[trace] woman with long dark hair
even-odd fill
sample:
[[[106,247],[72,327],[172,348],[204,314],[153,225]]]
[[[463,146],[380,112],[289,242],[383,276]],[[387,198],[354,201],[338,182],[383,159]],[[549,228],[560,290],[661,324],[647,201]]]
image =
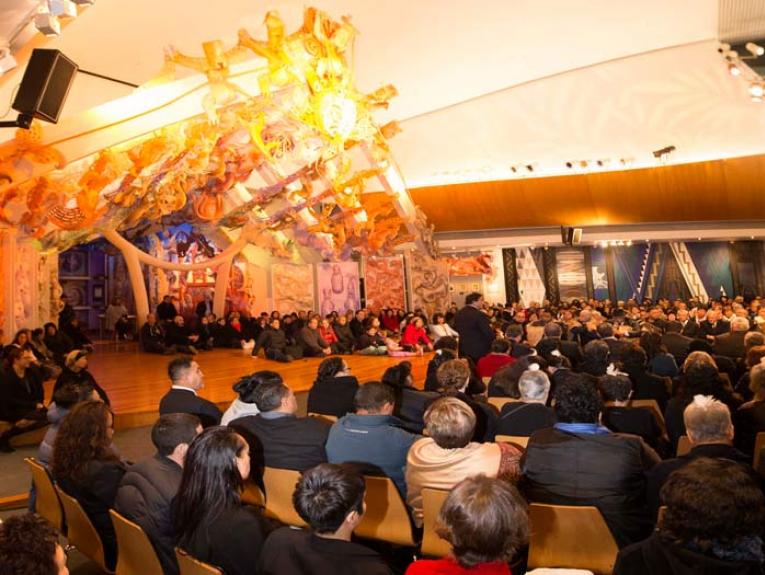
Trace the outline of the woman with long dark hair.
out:
[[[422,433],[424,426],[423,416],[428,403],[439,397],[438,393],[417,390],[413,385],[412,364],[408,361],[403,361],[398,364],[387,368],[383,375],[381,381],[393,389],[395,398],[394,415],[402,420],[404,429],[417,433]]]
[[[324,359],[319,365],[317,377],[309,393],[308,400],[308,412],[332,415],[340,417],[348,413],[354,413],[354,397],[359,385],[357,378],[350,373],[350,368],[342,358],[334,356]]]
[[[51,472],[59,487],[78,501],[94,525],[103,543],[106,565],[113,569],[116,563],[117,551],[116,535],[109,515],[109,509],[113,506],[119,484],[126,471],[126,467],[112,448],[113,426],[113,416],[107,405],[100,401],[86,401],[76,405],[62,421],[54,443]]]
[[[241,493],[250,471],[249,447],[245,440],[232,429],[225,427],[213,427],[207,429],[192,442],[186,455],[181,483],[174,504],[173,520],[178,538],[178,546],[197,558],[220,568],[228,575],[243,575],[252,573],[258,561],[262,545],[268,532],[267,524],[257,508],[241,505]]]

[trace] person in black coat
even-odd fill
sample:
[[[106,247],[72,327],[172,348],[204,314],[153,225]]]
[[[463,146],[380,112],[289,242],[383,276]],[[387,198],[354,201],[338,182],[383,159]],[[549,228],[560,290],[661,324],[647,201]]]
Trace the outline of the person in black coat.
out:
[[[260,413],[243,417],[230,422],[229,426],[235,429],[242,429],[255,443],[250,454],[253,464],[260,468],[265,466],[277,468],[303,471],[327,460],[325,446],[331,425],[322,419],[312,417],[300,418],[296,417],[297,403],[293,392],[279,377],[261,383],[252,394]]]
[[[184,461],[189,446],[195,437],[202,432],[201,421],[195,416],[183,413],[161,415],[152,428],[151,439],[158,452],[152,457],[132,465],[122,479],[115,500],[115,509],[123,516],[139,525],[147,535],[155,550],[165,573],[171,575],[177,575],[179,570],[174,550],[175,546],[175,534],[172,521],[171,506],[180,486]]]
[[[561,354],[569,360],[572,368],[576,368],[583,358],[581,348],[577,342],[569,340],[562,339],[563,330],[560,324],[556,322],[551,322],[545,325],[543,338],[537,345],[546,339],[552,339],[559,342],[558,348]]]
[[[171,388],[161,399],[159,407],[160,415],[171,413],[187,413],[199,417],[204,427],[219,425],[222,414],[217,405],[208,400],[198,397],[197,391],[204,387],[203,374],[197,362],[187,356],[174,358],[168,365],[168,375],[171,381]]]
[[[309,530],[299,530],[283,527],[270,535],[262,549],[258,569],[260,575],[280,575],[284,574],[309,575],[391,575],[391,571],[377,552],[351,540],[353,531],[363,518],[365,485],[363,476],[349,467],[327,463],[319,465],[307,471],[301,476],[294,493],[294,503],[296,511],[309,525]]]
[[[503,406],[496,428],[496,435],[530,436],[537,430],[553,426],[556,421],[555,415],[552,409],[546,406],[550,389],[550,382],[548,376],[542,371],[538,369],[530,369],[521,374],[518,384],[521,400],[516,402],[509,402]]]
[[[732,414],[735,431],[734,445],[749,457],[754,455],[757,434],[765,431],[765,364],[760,363],[752,368],[749,375],[750,389],[755,393],[752,400],[742,405]]]
[[[185,326],[185,321],[182,316],[177,315],[172,322],[167,323],[165,327],[165,340],[168,346],[173,346],[178,353],[196,354],[198,353],[195,347],[199,339],[198,335],[192,332],[189,328]]]
[[[741,317],[734,317],[730,323],[730,332],[719,335],[715,337],[713,345],[714,354],[727,357],[733,359],[744,358],[746,350],[744,339],[750,327],[749,320]]]
[[[661,342],[666,348],[669,353],[675,358],[677,365],[682,365],[689,352],[689,346],[694,339],[681,333],[683,325],[679,322],[667,322],[666,330],[661,338]]]
[[[72,343],[74,349],[86,349],[92,352],[93,348],[93,342],[85,333],[80,323],[79,319],[75,317],[67,324],[60,329],[69,339]]]
[[[307,324],[297,332],[297,344],[302,347],[303,357],[324,357],[332,353],[331,347],[321,336],[318,329],[319,320],[317,316],[313,316],[308,320]]]
[[[403,361],[398,364],[387,368],[382,377],[381,382],[392,388],[394,395],[394,411],[393,415],[402,421],[402,427],[411,432],[421,434],[424,428],[424,414],[427,406],[441,396],[439,392],[423,391],[416,389],[413,385],[411,361]]]
[[[454,318],[452,327],[459,333],[459,351],[461,356],[469,357],[475,362],[490,352],[491,344],[495,338],[495,333],[491,326],[489,318],[482,310],[483,296],[477,292],[472,292],[466,296],[464,307],[458,311]]]
[[[355,314],[353,319],[348,324],[354,340],[358,340],[365,332],[365,326],[366,312],[363,310],[358,310]]]
[[[317,377],[308,395],[308,412],[342,417],[348,413],[354,413],[354,398],[359,386],[357,378],[350,374],[350,369],[344,360],[339,357],[331,357],[323,360],[319,365]]]
[[[70,323],[76,316],[76,314],[72,306],[69,302],[67,294],[63,294],[60,298],[62,304],[62,308],[59,312],[58,321],[58,328],[62,329]]]
[[[110,405],[110,401],[106,392],[96,381],[92,374],[87,370],[88,362],[87,356],[88,352],[84,350],[73,350],[66,355],[65,366],[57,378],[53,390],[54,393],[62,387],[69,384],[85,385],[91,387],[96,390],[101,400],[108,405]]]
[[[341,346],[349,351],[349,352],[353,350],[355,346],[356,339],[352,332],[346,316],[344,315],[339,315],[332,326],[332,328],[336,335]]]
[[[126,466],[112,450],[113,417],[107,405],[100,401],[87,401],[77,404],[64,419],[55,440],[51,470],[53,478],[61,489],[78,501],[96,529],[103,545],[106,566],[112,570],[116,566],[117,546],[116,536],[109,512],[113,506],[119,484],[126,471]]]
[[[175,306],[172,302],[172,297],[169,295],[165,295],[162,300],[158,305],[156,309],[156,315],[161,322],[172,322],[178,314],[178,312]]]
[[[632,399],[652,399],[656,400],[661,410],[665,410],[670,397],[670,380],[647,372],[647,355],[644,349],[636,345],[632,345],[622,351],[622,370],[628,374],[633,386],[633,392]]]
[[[187,452],[180,485],[173,503],[173,521],[177,539],[177,546],[196,558],[219,568],[227,575],[250,575],[255,572],[263,544],[270,530],[270,526],[258,508],[242,505],[241,494],[251,469],[248,443],[237,433],[228,427],[215,427],[206,430],[191,443]]]
[[[288,342],[285,334],[280,328],[280,321],[278,317],[272,317],[267,328],[264,329],[256,341],[251,354],[252,358],[257,358],[259,350],[263,348],[265,357],[269,359],[285,363],[292,361],[293,357],[288,352],[287,348]]]
[[[72,341],[51,322],[44,324],[45,335],[44,336],[44,342],[46,346],[54,355],[54,359],[58,365],[64,365],[64,356],[74,348]]]
[[[139,333],[140,345],[144,352],[162,354],[171,354],[175,352],[175,347],[166,344],[165,331],[162,325],[158,323],[156,314],[151,313],[147,315],[147,320],[141,328]]]
[[[765,521],[765,502],[762,491],[752,472],[734,461],[723,459],[698,458],[672,474],[661,491],[666,510],[657,530],[646,540],[626,547],[618,553],[613,575],[697,575],[702,573],[721,575],[759,575],[763,573],[762,526]]]
[[[632,383],[627,375],[605,375],[598,379],[598,388],[606,406],[603,411],[602,418],[603,425],[615,432],[638,435],[659,453],[667,453],[668,445],[664,435],[664,430],[651,409],[640,407],[629,407],[629,401],[632,391]]]
[[[9,442],[11,438],[24,432],[47,425],[47,410],[44,404],[44,393],[42,372],[35,364],[36,360],[32,351],[19,348],[13,348],[5,359],[4,368],[0,377],[0,419],[14,424],[0,435],[0,452],[13,452]]]

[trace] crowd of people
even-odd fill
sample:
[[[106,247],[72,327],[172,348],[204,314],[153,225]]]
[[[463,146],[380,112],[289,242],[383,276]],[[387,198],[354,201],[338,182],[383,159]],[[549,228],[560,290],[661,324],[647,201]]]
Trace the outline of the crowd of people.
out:
[[[468,295],[465,306],[428,318],[419,313],[357,313],[321,318],[304,311],[284,317],[266,314],[255,320],[232,316],[219,325],[241,335],[228,340],[232,348],[252,340],[252,352],[281,362],[309,354],[322,358],[307,399],[308,412],[332,417],[299,416],[295,393],[277,370],[258,370],[233,384],[236,397],[225,412],[199,395],[205,375],[193,355],[176,356],[168,364],[169,389],[159,404],[160,417],[151,432],[157,455],[134,464],[124,461],[113,443],[113,418],[105,391],[87,373],[86,350],[72,350],[64,357],[68,374],[47,408],[42,404],[41,381],[25,375],[37,358],[25,343],[9,349],[3,379],[5,408],[33,426],[52,420],[39,454],[60,487],[80,501],[100,534],[110,565],[119,553],[108,512],[111,507],[140,525],[149,536],[166,573],[177,573],[174,546],[229,573],[523,573],[529,536],[528,503],[596,506],[619,548],[614,574],[762,573],[765,563],[763,469],[754,469],[756,434],[765,431],[765,316],[760,300],[621,302],[578,301],[560,304],[487,306],[478,293]],[[352,538],[365,513],[365,475],[389,476],[408,508],[416,534],[424,526],[423,488],[450,491],[437,520],[437,533],[450,544],[451,555],[438,560],[405,560],[391,548]],[[293,497],[294,509],[309,527],[302,530],[284,528],[241,501],[248,481],[261,486],[265,467],[300,471]],[[8,550],[14,565],[28,565],[31,552],[45,553],[46,574],[61,566],[54,533],[32,516],[9,519],[0,529],[0,550]],[[420,353],[432,346],[425,382],[414,382],[411,363],[405,359],[381,372],[379,380],[359,382],[349,368],[346,354]],[[194,332],[198,339],[179,344],[163,341],[161,353],[195,350],[209,343],[205,333]],[[146,325],[164,328],[179,317],[166,307]],[[24,537],[37,537],[41,545],[26,547],[13,544]],[[690,451],[676,457],[678,443],[688,440]],[[8,567],[0,562],[2,573],[29,573]],[[655,408],[632,404],[647,399]],[[329,329],[339,341],[326,340]],[[344,325],[352,336],[343,340]]]

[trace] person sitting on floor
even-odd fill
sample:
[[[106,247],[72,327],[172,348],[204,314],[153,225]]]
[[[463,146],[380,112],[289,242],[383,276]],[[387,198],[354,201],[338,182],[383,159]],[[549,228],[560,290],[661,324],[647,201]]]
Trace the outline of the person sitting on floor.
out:
[[[386,339],[379,332],[379,330],[374,321],[375,318],[368,318],[365,323],[365,332],[357,338],[356,345],[357,353],[363,355],[388,355],[388,349]]]
[[[664,431],[659,424],[656,417],[651,409],[639,407],[630,407],[629,403],[632,392],[632,383],[627,375],[612,375],[608,374],[598,379],[598,388],[605,405],[602,416],[602,423],[611,430],[615,432],[632,434],[640,436],[650,445],[659,452],[665,452],[667,445],[666,441],[662,441]]]
[[[60,331],[54,323],[49,322],[44,325],[45,334],[44,337],[45,346],[54,354],[54,359],[59,365],[63,365],[65,355],[74,348],[73,343],[66,334]]]
[[[150,312],[147,316],[147,320],[141,328],[139,336],[140,338],[140,345],[144,352],[160,354],[171,354],[175,353],[175,346],[167,345],[165,337],[165,331],[161,324],[157,321],[157,315]]]
[[[701,457],[671,474],[661,491],[661,498],[666,510],[654,533],[646,540],[622,549],[616,559],[613,575],[688,575],[705,574],[756,575],[763,573],[762,531],[765,520],[765,499],[757,478],[743,466],[725,458],[707,458]]]
[[[195,346],[199,338],[198,334],[193,333],[186,327],[184,318],[180,315],[176,315],[172,322],[167,324],[166,329],[165,338],[168,345],[174,346],[179,353],[196,355],[198,352]]]
[[[556,420],[553,410],[546,406],[550,389],[550,382],[548,377],[543,371],[539,370],[537,364],[531,364],[530,369],[522,373],[518,383],[521,399],[520,401],[506,403],[502,408],[496,428],[496,435],[531,436],[536,430],[551,427],[555,424]]]
[[[412,321],[406,326],[403,332],[399,343],[405,351],[413,351],[421,354],[424,350],[433,351],[433,345],[424,328],[424,323],[421,317],[414,317]]]
[[[197,392],[204,388],[204,375],[197,362],[187,355],[173,359],[168,366],[168,375],[171,382],[171,388],[162,398],[159,405],[160,415],[171,413],[188,413],[199,417],[204,427],[219,425],[222,414],[217,406],[209,400],[198,397]]]
[[[352,413],[354,406],[354,397],[359,387],[358,379],[351,374],[351,369],[341,357],[330,357],[322,360],[319,366],[317,377],[309,391],[307,408],[309,413],[315,413],[340,417],[348,413]]]
[[[280,575],[284,574],[309,575],[391,575],[391,571],[377,552],[351,540],[354,530],[361,521],[365,511],[365,482],[361,475],[344,466],[324,463],[304,472],[297,484],[293,497],[294,509],[309,526],[309,530],[296,530],[286,526],[276,530],[268,538],[262,550],[257,572],[263,575]]]
[[[259,371],[252,374],[243,376],[231,387],[238,395],[223,414],[220,424],[225,425],[236,419],[250,415],[256,415],[260,412],[255,403],[254,392],[258,385],[265,380],[270,380],[280,376],[276,373],[271,371]]]
[[[321,319],[318,329],[320,338],[326,342],[331,349],[332,354],[350,354],[352,351],[352,347],[348,347],[340,342],[339,338],[333,328],[329,317]]]
[[[4,575],[70,575],[66,565],[67,557],[65,550],[59,542],[59,535],[57,531],[47,520],[40,516],[32,513],[12,516],[0,523],[0,572]]]
[[[347,414],[331,427],[326,446],[327,458],[330,463],[362,463],[362,469],[384,474],[393,480],[403,497],[407,496],[404,474],[408,449],[420,437],[401,428],[402,422],[393,415],[395,398],[392,388],[380,382],[368,382],[358,388],[354,396],[355,414]]]
[[[650,532],[652,526],[644,500],[645,472],[659,462],[659,456],[638,437],[614,434],[598,423],[603,405],[591,376],[582,374],[573,379],[567,380],[556,388],[554,410],[558,421],[552,428],[542,429],[534,433],[529,442],[521,464],[526,497],[529,501],[562,505],[592,505],[598,507],[620,547],[645,538]]]
[[[502,477],[515,478],[519,472],[518,463],[522,452],[515,446],[508,443],[480,443],[472,442],[476,420],[473,410],[461,400],[454,397],[444,397],[433,402],[425,413],[425,420],[427,436],[416,441],[409,450],[405,475],[407,487],[407,503],[411,509],[414,524],[420,528],[423,523],[423,511],[422,488],[448,490],[467,477],[482,473],[489,477]]]
[[[250,437],[257,441],[251,456],[253,464],[261,468],[265,466],[277,468],[303,471],[326,461],[325,444],[331,425],[324,420],[312,417],[300,418],[296,417],[297,403],[293,392],[279,376],[260,383],[254,392],[254,400],[261,413],[237,419],[229,423],[230,428],[241,429]]]
[[[157,451],[153,457],[139,462],[131,466],[122,478],[115,500],[115,509],[127,519],[138,524],[146,534],[154,547],[165,574],[177,575],[179,570],[174,551],[175,539],[171,513],[171,505],[180,485],[185,456],[194,438],[202,432],[201,421],[195,416],[183,413],[162,415],[153,426],[151,432],[151,439]]]
[[[88,352],[85,350],[73,350],[67,354],[64,368],[55,382],[53,390],[54,392],[63,386],[69,384],[82,384],[87,385],[95,389],[102,401],[108,405],[111,405],[108,396],[103,388],[98,384],[93,376],[88,370]]]
[[[118,486],[127,468],[112,449],[113,427],[113,416],[107,405],[99,401],[86,401],[76,405],[62,422],[54,444],[51,473],[58,487],[78,501],[96,529],[104,547],[104,560],[107,567],[113,570],[116,564],[117,552],[116,534],[108,510],[113,508]]]
[[[649,508],[655,515],[658,511],[660,490],[671,473],[700,457],[721,458],[729,459],[750,466],[751,458],[733,447],[734,430],[729,409],[726,405],[710,396],[696,395],[684,411],[685,428],[691,447],[690,452],[682,456],[661,462],[648,473],[647,494]]]
[[[325,357],[331,354],[332,350],[329,344],[321,338],[318,328],[319,320],[317,316],[313,316],[308,320],[307,324],[298,331],[297,338],[297,343],[302,347],[303,357]]]
[[[529,540],[529,523],[526,503],[515,487],[506,481],[477,475],[463,480],[452,489],[443,504],[436,520],[436,533],[451,546],[451,554],[445,558],[433,560],[419,560],[411,564],[405,575],[465,575],[482,573],[488,575],[511,575],[509,564]]]
[[[285,332],[280,329],[280,318],[272,316],[269,323],[268,327],[263,330],[257,340],[252,350],[251,357],[257,359],[259,350],[262,348],[267,359],[273,360],[284,363],[287,363],[293,360],[293,356],[288,353],[287,346],[288,344]]]
[[[500,369],[504,367],[515,363],[516,359],[510,356],[511,347],[510,342],[504,339],[498,339],[492,342],[490,352],[479,360],[476,366],[478,376],[482,378],[490,378]]]
[[[0,420],[9,422],[13,425],[0,435],[0,452],[10,452],[14,451],[10,444],[11,438],[22,433],[47,425],[47,410],[44,404],[44,391],[41,371],[35,365],[36,360],[33,351],[26,349],[12,348],[4,361],[4,369],[0,378]]]
[[[248,443],[235,431],[227,427],[214,427],[204,431],[193,440],[186,454],[180,485],[173,501],[172,514],[178,547],[196,558],[219,568],[227,575],[250,575],[257,564],[263,544],[269,531],[269,526],[258,508],[241,504],[241,496],[245,482],[250,475],[250,460]]]
[[[438,312],[433,315],[433,321],[429,328],[432,341],[434,346],[441,338],[446,337],[458,338],[459,334],[446,322],[445,315],[442,313]]]
[[[93,342],[85,333],[80,323],[79,319],[75,317],[67,324],[61,327],[61,331],[65,333],[71,341],[74,348],[81,349],[85,349],[89,351],[93,351]]]
[[[348,323],[348,318],[344,315],[339,315],[332,326],[332,328],[337,337],[339,346],[342,346],[342,349],[347,351],[338,351],[338,353],[350,353],[354,350],[356,341],[354,336]]]

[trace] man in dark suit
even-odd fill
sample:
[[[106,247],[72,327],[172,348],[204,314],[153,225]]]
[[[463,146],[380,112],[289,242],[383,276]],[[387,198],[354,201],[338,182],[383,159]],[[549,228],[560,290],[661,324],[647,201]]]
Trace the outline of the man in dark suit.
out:
[[[489,353],[492,342],[495,338],[495,333],[491,327],[489,317],[482,311],[483,295],[477,292],[472,292],[466,296],[466,305],[455,314],[453,326],[459,335],[459,350],[461,355],[470,358],[476,363],[482,357]]]
[[[727,324],[721,320],[721,314],[719,310],[713,309],[707,310],[706,319],[699,324],[699,333],[698,337],[717,336],[728,332]]]
[[[600,337],[609,347],[609,357],[611,362],[619,361],[623,350],[630,344],[622,339],[617,339],[614,334],[614,329],[612,323],[604,322],[597,327],[597,332]]]
[[[579,345],[576,341],[566,340],[562,339],[562,328],[560,324],[556,322],[549,322],[544,329],[544,339],[553,339],[559,341],[559,352],[570,361],[572,368],[576,368],[583,358],[581,349]]]
[[[168,373],[172,386],[170,390],[161,400],[159,410],[161,415],[172,413],[188,413],[199,417],[204,427],[219,425],[222,416],[221,412],[215,404],[208,400],[198,397],[197,392],[204,387],[203,374],[198,364],[191,357],[185,356],[173,359],[168,366]]]
[[[213,302],[212,297],[209,293],[205,293],[203,300],[199,302],[196,306],[195,311],[196,316],[200,319],[207,316],[213,312]]]
[[[689,352],[689,346],[694,338],[687,337],[681,333],[683,327],[682,323],[678,321],[666,323],[666,331],[662,338],[662,344],[666,347],[668,352],[674,357],[678,366],[682,365]],[[688,326],[692,323],[688,321]]]
[[[332,425],[321,419],[312,417],[296,418],[297,404],[294,394],[275,373],[275,377],[263,382],[253,392],[254,401],[260,411],[258,415],[250,415],[231,421],[228,425],[241,433],[250,443],[250,455],[253,466],[260,468],[264,466],[276,468],[303,471],[327,461],[325,445]]]
[[[685,309],[681,309],[677,311],[676,320],[681,325],[680,334],[687,337],[692,338],[697,336],[699,329],[698,323],[689,317],[689,312]]]
[[[730,323],[730,332],[725,334],[719,335],[714,340],[713,348],[716,355],[720,355],[728,357],[732,359],[743,358],[746,351],[744,341],[745,336],[750,327],[749,320],[743,317],[734,317]]]
[[[670,379],[654,375],[647,371],[647,355],[641,347],[635,345],[625,348],[621,356],[623,369],[628,375],[633,385],[633,391],[632,399],[653,399],[657,401],[662,412],[664,412],[670,397]]]

